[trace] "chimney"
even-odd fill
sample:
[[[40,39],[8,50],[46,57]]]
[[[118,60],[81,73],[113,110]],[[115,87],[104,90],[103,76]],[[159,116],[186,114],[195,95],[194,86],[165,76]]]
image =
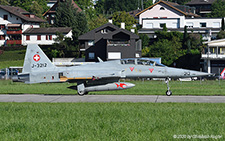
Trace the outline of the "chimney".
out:
[[[135,29],[131,29],[131,32],[134,33],[135,33]]]
[[[112,24],[113,24],[113,23],[112,19],[109,19],[108,22]]]
[[[125,29],[125,23],[123,21],[121,24],[121,28],[124,29]]]

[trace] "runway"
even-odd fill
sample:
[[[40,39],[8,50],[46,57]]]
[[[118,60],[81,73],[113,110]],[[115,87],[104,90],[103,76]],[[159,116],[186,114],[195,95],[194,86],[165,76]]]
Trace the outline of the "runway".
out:
[[[19,95],[11,94],[1,94],[0,97],[0,102],[32,102],[36,103],[45,102],[49,103],[68,102],[76,103],[79,102],[141,102],[162,103],[171,102],[182,103],[225,103],[225,96],[172,96],[152,95],[87,95],[83,96],[73,95],[51,95],[31,94],[17,94]]]

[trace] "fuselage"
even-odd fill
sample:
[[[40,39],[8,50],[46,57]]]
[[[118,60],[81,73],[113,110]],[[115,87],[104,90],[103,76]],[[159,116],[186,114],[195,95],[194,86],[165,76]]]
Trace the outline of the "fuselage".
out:
[[[164,66],[149,65],[137,64],[122,64],[120,60],[116,60],[114,61],[110,61],[102,62],[91,64],[78,66],[66,67],[56,67],[52,69],[42,69],[44,70],[38,69],[36,72],[35,68],[30,75],[29,73],[30,81],[30,83],[51,82],[62,82],[66,81],[75,82],[82,80],[102,79],[107,78],[179,78],[196,77],[209,75],[209,74],[202,72],[194,71],[185,69],[181,69]],[[34,79],[31,78],[36,78]]]

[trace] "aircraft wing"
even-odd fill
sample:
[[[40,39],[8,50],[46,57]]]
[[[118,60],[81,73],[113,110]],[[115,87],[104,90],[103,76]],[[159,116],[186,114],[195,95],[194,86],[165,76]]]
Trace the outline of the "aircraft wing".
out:
[[[112,73],[103,73],[99,74],[101,73],[95,73],[94,75],[94,73],[91,75],[92,74],[88,75],[80,75],[77,77],[68,78],[66,77],[62,78],[65,80],[63,81],[71,82],[75,82],[83,80],[93,80],[91,81],[106,79],[111,80],[115,80],[115,79],[117,80],[123,77],[121,74],[121,72],[114,73],[110,72]]]

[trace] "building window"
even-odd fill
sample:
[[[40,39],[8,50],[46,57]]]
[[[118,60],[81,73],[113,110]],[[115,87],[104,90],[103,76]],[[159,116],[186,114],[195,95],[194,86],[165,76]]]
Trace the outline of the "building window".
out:
[[[26,40],[30,40],[30,35],[26,35]]]
[[[161,7],[160,10],[165,10],[165,8],[163,7]]]
[[[108,59],[121,59],[121,55],[122,57],[121,53],[122,52],[108,52]]]
[[[41,35],[37,35],[37,40],[41,40]]]
[[[95,53],[91,52],[88,54],[89,58],[90,59],[94,59],[95,57]]]
[[[104,29],[102,30],[101,31],[102,34],[107,34],[108,32],[108,30],[106,29]]]
[[[0,29],[3,30],[1,29],[5,29],[5,25],[0,25]]]
[[[49,21],[52,23],[50,24],[54,24],[54,20]]]
[[[88,46],[93,46],[94,45],[94,41],[93,40],[89,40],[91,41],[88,41]]]
[[[49,35],[49,40],[52,40],[52,35]]]
[[[194,26],[193,22],[187,22],[186,25],[188,28],[193,28],[193,24]]]
[[[5,40],[5,35],[0,35],[0,40]]]
[[[164,28],[162,27],[166,26],[166,23],[160,23],[160,28]]]
[[[8,15],[3,15],[3,19],[6,20],[8,20]]]
[[[200,27],[206,27],[206,23],[200,23]]]
[[[213,22],[213,27],[216,28],[220,28],[220,22]]]
[[[46,40],[48,40],[48,35],[46,35]]]

